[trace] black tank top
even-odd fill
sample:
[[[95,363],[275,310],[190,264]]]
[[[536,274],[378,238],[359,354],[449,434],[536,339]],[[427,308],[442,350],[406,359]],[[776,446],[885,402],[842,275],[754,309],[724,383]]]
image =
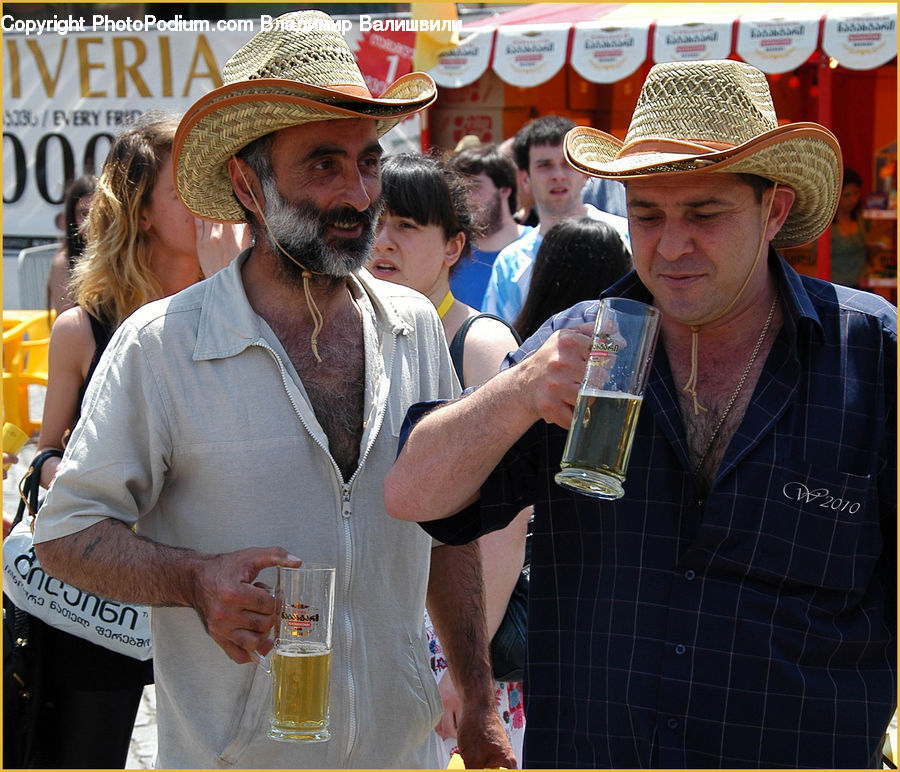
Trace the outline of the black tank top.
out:
[[[74,424],[80,416],[81,412],[81,407],[86,390],[102,355],[114,331],[114,327],[100,320],[88,313],[88,315],[95,343],[95,350],[85,379],[79,390],[78,397],[78,405]]]

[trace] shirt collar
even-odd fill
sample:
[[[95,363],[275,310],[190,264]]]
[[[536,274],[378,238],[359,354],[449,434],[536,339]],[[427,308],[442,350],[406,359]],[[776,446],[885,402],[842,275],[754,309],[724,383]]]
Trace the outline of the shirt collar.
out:
[[[251,253],[249,248],[244,251],[225,268],[219,271],[206,281],[203,295],[196,343],[193,356],[194,360],[203,360],[224,358],[236,355],[248,347],[260,341],[264,336],[262,320],[249,303],[243,284],[241,269]],[[355,275],[350,276],[351,289],[361,309],[370,315],[376,325],[383,324],[397,334],[407,334],[412,330],[393,305],[391,299],[380,297],[373,286],[374,278],[363,268]]]

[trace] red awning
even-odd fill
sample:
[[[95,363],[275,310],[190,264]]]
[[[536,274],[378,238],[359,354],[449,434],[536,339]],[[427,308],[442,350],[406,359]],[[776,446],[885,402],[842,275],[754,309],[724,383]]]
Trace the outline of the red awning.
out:
[[[473,83],[490,67],[508,84],[525,87],[547,82],[568,62],[587,81],[610,84],[630,76],[648,59],[653,62],[725,58],[734,55],[768,73],[790,72],[820,51],[841,66],[857,70],[873,69],[891,61],[897,54],[896,4],[827,5],[804,3],[723,3],[532,3],[464,26],[462,45],[443,56],[430,72],[440,86],[455,88]]]

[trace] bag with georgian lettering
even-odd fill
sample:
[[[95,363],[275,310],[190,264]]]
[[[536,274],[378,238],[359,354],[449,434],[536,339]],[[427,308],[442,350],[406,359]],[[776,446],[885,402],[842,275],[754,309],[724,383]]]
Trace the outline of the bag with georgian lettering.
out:
[[[143,661],[152,657],[150,634],[150,610],[148,606],[116,602],[76,588],[46,574],[35,555],[30,517],[23,515],[26,504],[32,515],[37,512],[40,474],[40,464],[37,459],[19,487],[23,499],[13,528],[3,544],[3,592],[16,608],[37,618],[49,625],[121,654]]]

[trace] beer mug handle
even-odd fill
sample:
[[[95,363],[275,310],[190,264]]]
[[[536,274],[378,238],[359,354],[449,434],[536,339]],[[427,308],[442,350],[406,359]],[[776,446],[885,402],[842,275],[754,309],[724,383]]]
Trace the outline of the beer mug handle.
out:
[[[267,655],[262,655],[257,651],[252,651],[252,656],[255,660],[258,667],[271,677],[272,662],[271,664],[272,656],[275,650],[274,646]]]

